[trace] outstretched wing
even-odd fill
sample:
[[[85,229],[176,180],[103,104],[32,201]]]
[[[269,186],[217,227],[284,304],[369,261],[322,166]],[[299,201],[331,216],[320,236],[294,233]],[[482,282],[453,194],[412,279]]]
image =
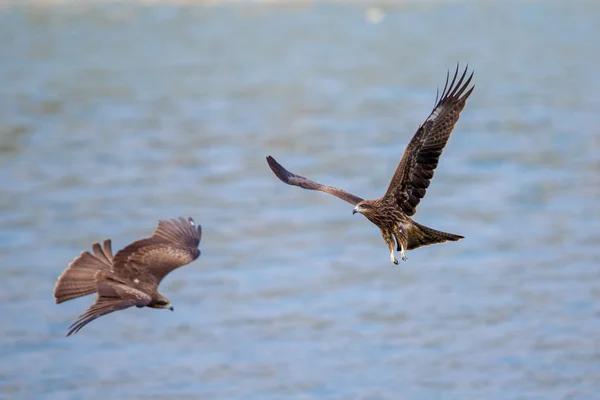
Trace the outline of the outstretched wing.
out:
[[[102,281],[97,284],[98,290],[98,296],[95,303],[91,306],[70,326],[66,336],[69,336],[81,330],[85,325],[101,316],[120,310],[135,306],[143,307],[147,305],[152,301],[150,296],[138,290],[122,284],[106,281]]]
[[[272,157],[268,155],[267,161],[271,169],[278,178],[284,183],[310,190],[315,190],[325,192],[337,197],[353,205],[355,205],[363,200],[363,199],[345,191],[334,187],[323,185],[308,179],[302,176],[296,175],[287,170],[282,166]]]
[[[393,176],[387,191],[384,197],[388,198],[392,195],[405,214],[411,216],[416,212],[416,208],[420,201],[425,195],[438,163],[439,159],[466,102],[473,90],[474,86],[467,90],[472,78],[473,72],[465,81],[468,65],[465,69],[460,79],[456,81],[458,74],[458,65],[450,85],[448,72],[444,89],[431,114],[419,128],[405,150],[401,160]]]
[[[134,242],[118,252],[114,257],[113,262],[119,274],[132,279],[144,279],[138,275],[144,271],[150,274],[157,284],[170,272],[197,259],[200,255],[199,245],[201,238],[201,226],[195,224],[192,218],[187,219],[179,218],[179,220],[160,220],[157,228],[151,237]]]

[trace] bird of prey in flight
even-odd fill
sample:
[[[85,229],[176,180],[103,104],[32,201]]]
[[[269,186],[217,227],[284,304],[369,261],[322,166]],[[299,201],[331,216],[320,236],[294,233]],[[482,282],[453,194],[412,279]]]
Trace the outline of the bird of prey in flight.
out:
[[[341,189],[324,185],[288,171],[271,156],[267,156],[267,161],[274,174],[284,183],[310,190],[323,191],[354,205],[353,214],[359,212],[380,228],[383,239],[389,250],[391,260],[394,264],[398,264],[394,251],[395,244],[403,260],[407,260],[405,251],[432,244],[461,240],[463,236],[438,231],[417,223],[410,218],[415,214],[417,206],[425,195],[440,157],[463,108],[474,87],[469,87],[473,73],[467,77],[467,67],[458,79],[458,65],[452,80],[448,71],[445,86],[430,115],[417,130],[404,152],[385,194],[381,198],[374,200],[365,200]]]
[[[102,247],[98,242],[92,245],[93,254],[85,250],[72,261],[58,279],[54,291],[56,304],[90,294],[97,293],[96,301],[70,327],[66,336],[76,333],[88,323],[103,315],[134,306],[174,310],[169,300],[158,292],[158,285],[168,273],[197,259],[201,254],[198,248],[201,238],[201,226],[195,224],[192,218],[187,219],[179,218],[179,220],[160,220],[156,229],[150,238],[141,239],[128,245],[113,256],[110,239],[105,240]]]

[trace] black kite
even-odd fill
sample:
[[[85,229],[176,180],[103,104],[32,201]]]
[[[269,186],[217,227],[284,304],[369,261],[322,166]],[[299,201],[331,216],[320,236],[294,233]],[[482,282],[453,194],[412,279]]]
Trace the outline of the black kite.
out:
[[[426,193],[440,157],[463,108],[474,87],[469,88],[473,73],[465,80],[468,66],[458,80],[458,65],[451,83],[448,72],[444,89],[431,114],[419,128],[408,145],[393,176],[389,186],[383,197],[375,200],[366,200],[338,188],[323,185],[288,171],[271,156],[266,157],[268,164],[277,177],[286,184],[297,186],[305,189],[322,191],[335,196],[355,206],[353,212],[362,214],[379,227],[384,240],[390,252],[390,257],[394,265],[398,263],[394,253],[395,243],[403,260],[406,260],[405,251],[432,244],[461,240],[463,236],[438,231],[419,224],[410,218],[416,211],[417,206]]]
[[[192,218],[187,219],[179,218],[179,220],[160,220],[158,226],[151,237],[133,242],[118,252],[113,257],[110,239],[105,240],[102,247],[99,243],[92,244],[93,254],[85,250],[72,261],[58,279],[54,292],[56,304],[97,292],[96,302],[70,326],[67,336],[77,332],[88,323],[103,315],[134,306],[168,309],[173,310],[169,300],[160,294],[157,289],[162,279],[170,272],[197,259],[200,255],[199,245],[201,237],[201,225],[196,226]]]

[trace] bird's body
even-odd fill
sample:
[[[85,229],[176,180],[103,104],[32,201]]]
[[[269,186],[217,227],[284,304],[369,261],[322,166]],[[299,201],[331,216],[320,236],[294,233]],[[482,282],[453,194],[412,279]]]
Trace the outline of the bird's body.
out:
[[[201,226],[196,226],[191,217],[187,221],[181,218],[177,220],[160,221],[152,237],[136,241],[125,247],[113,256],[110,239],[105,240],[102,247],[98,242],[92,245],[93,254],[85,251],[72,261],[57,281],[54,293],[56,303],[61,303],[65,301],[97,292],[96,302],[69,328],[67,336],[77,332],[86,324],[103,315],[133,306],[142,307],[173,309],[168,299],[158,292],[158,286],[164,277],[173,270],[195,260],[200,254],[198,247],[201,237]]]
[[[285,183],[306,189],[326,192],[354,205],[353,213],[360,213],[380,228],[382,236],[390,252],[390,258],[394,264],[398,263],[394,253],[394,248],[401,252],[402,259],[406,260],[405,251],[432,244],[461,240],[462,236],[439,231],[424,226],[412,220],[411,216],[415,214],[417,206],[426,193],[443,150],[464,106],[474,87],[468,89],[473,73],[465,80],[467,68],[457,82],[458,67],[449,86],[449,73],[444,89],[431,114],[419,128],[408,145],[393,176],[387,191],[381,198],[374,200],[366,200],[338,188],[323,185],[288,171],[271,156],[267,156],[267,162],[276,176]]]
[[[397,206],[389,199],[385,198],[374,200],[362,200],[360,208],[353,209],[353,213],[360,212],[370,221],[380,228],[384,242],[390,248],[391,254],[392,262],[397,263],[393,254],[394,243],[398,244],[397,250],[401,251],[402,258],[405,259],[404,251],[408,246],[408,231],[411,226],[412,220],[399,210]]]

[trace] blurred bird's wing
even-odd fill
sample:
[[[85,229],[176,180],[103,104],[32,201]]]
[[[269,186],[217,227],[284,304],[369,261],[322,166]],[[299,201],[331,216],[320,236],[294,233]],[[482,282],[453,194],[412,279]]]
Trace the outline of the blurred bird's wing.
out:
[[[305,189],[326,192],[347,202],[353,205],[355,205],[363,200],[363,199],[350,193],[338,188],[323,185],[308,179],[302,176],[293,174],[282,166],[272,157],[268,155],[267,161],[271,169],[278,178],[283,182],[289,185],[297,186]]]
[[[464,81],[467,73],[468,65],[457,83],[458,65],[451,83],[448,86],[449,78],[448,72],[445,87],[439,100],[430,115],[419,128],[405,150],[401,160],[393,176],[384,198],[394,197],[397,204],[407,216],[411,216],[416,213],[416,208],[420,201],[425,195],[443,150],[459,117],[460,113],[464,107],[467,99],[472,93],[474,86],[467,90],[472,78],[473,73]]]
[[[98,296],[95,303],[91,306],[70,326],[66,336],[69,336],[77,332],[90,322],[103,315],[134,306],[142,307],[148,305],[151,301],[151,296],[136,289],[119,283],[107,281],[102,281],[97,284],[98,290]]]
[[[134,242],[118,252],[114,257],[115,272],[130,279],[144,279],[144,274],[150,274],[152,279],[146,279],[147,282],[158,284],[168,273],[177,268],[192,262],[199,257],[200,252],[198,248],[201,238],[202,231],[200,225],[196,226],[192,218],[187,219],[179,218],[179,220],[160,220],[157,228],[151,237]]]

